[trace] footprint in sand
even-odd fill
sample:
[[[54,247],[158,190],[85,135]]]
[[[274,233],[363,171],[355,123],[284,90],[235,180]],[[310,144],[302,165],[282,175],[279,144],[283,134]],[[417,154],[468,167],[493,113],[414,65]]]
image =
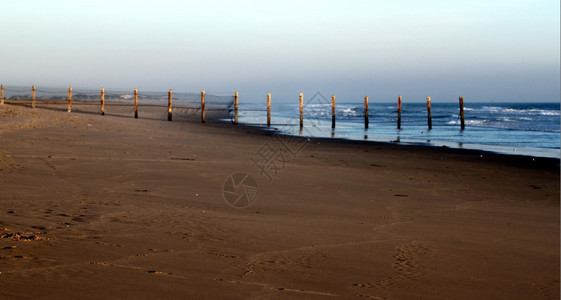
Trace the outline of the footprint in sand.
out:
[[[425,274],[423,265],[420,260],[429,253],[430,247],[419,242],[414,241],[410,243],[401,244],[396,247],[397,252],[394,256],[394,261],[392,264],[392,268],[398,272],[398,275],[390,278],[378,281],[374,283],[354,283],[353,286],[367,288],[386,288],[395,285],[404,280],[413,280],[424,276]]]

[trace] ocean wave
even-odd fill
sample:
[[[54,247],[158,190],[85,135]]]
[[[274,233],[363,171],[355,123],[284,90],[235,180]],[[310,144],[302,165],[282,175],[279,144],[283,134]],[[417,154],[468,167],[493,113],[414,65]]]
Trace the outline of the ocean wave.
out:
[[[331,104],[312,104],[304,107],[304,114],[309,117],[324,118],[331,118],[332,113]],[[355,118],[364,117],[364,109],[353,106],[349,107],[344,105],[340,105],[336,110],[336,117],[344,119],[353,119]]]
[[[337,111],[337,116],[339,117],[350,118],[359,116],[359,114],[355,109],[351,108],[348,108],[344,109]],[[362,116],[365,114],[361,114]]]
[[[554,116],[560,116],[560,112],[559,111],[543,110],[539,112],[541,115]]]
[[[503,107],[489,106],[485,106],[481,107],[482,112],[483,111],[496,112],[502,111],[506,108]]]
[[[556,116],[561,115],[559,111],[548,110],[533,108],[527,109],[523,109],[507,108],[503,111],[507,113],[517,114],[521,114],[542,115],[547,115]]]
[[[304,104],[305,109],[311,109],[326,108],[331,107],[331,103],[310,103],[305,105]]]
[[[526,126],[515,120],[506,120],[508,119],[500,120],[490,120],[486,119],[482,120],[465,120],[465,125],[474,127],[487,128],[505,129],[510,130],[533,131],[550,132],[557,133],[561,131],[559,128],[548,128],[544,127],[538,128],[532,125],[530,126],[526,125]],[[451,120],[445,123],[448,125],[460,125],[462,121],[458,120]]]
[[[553,116],[557,116],[561,115],[561,112],[557,110],[544,109],[536,108],[516,108],[506,107],[488,106],[484,106],[479,109],[468,108],[464,108],[464,111],[477,111],[494,113],[507,114],[515,114],[536,115]]]

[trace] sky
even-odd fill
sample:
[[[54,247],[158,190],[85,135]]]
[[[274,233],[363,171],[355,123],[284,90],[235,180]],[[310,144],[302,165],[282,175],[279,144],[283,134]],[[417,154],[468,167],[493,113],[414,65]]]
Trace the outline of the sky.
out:
[[[422,1],[400,0],[292,1],[211,0],[199,1],[144,0],[48,1],[29,0],[25,1],[4,1],[0,11],[0,83],[6,85],[120,89],[195,92],[205,89],[207,93],[230,94],[239,91],[241,101],[265,101],[268,92],[275,102],[297,101],[300,91],[307,97],[319,92],[325,95],[335,95],[341,102],[357,102],[367,95],[371,101],[389,102],[401,95],[405,101],[418,102],[429,96],[436,102],[456,101],[460,95],[467,101],[560,101],[560,0],[426,0]]]

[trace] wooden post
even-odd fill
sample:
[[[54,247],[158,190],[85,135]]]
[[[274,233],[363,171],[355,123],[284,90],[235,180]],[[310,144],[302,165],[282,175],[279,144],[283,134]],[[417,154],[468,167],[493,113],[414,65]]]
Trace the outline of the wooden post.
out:
[[[172,121],[172,89],[169,89],[168,92],[168,121]]]
[[[202,90],[201,93],[201,122],[204,123],[206,122],[205,102],[205,90]]]
[[[68,90],[68,112],[71,112],[72,105],[71,101],[72,103],[72,87],[69,87]]]
[[[432,123],[431,106],[431,97],[429,96],[427,96],[427,103],[428,121],[428,129],[431,130],[432,128]]]
[[[299,96],[299,106],[300,124],[300,128],[303,128],[303,119],[304,121],[303,112],[303,93],[300,93]]]
[[[234,97],[235,98],[234,105],[235,106],[234,111],[235,109],[234,115],[235,113],[234,120],[234,124],[238,124],[238,93],[236,90]]]
[[[269,92],[267,95],[267,126],[269,127],[271,124],[271,110],[270,112],[271,106],[271,95]]]
[[[4,86],[2,85],[0,85],[0,104],[2,104],[3,106],[4,102]]]
[[[36,104],[36,88],[33,84],[32,89],[32,108],[35,108]]]
[[[333,130],[335,128],[336,120],[336,113],[335,102],[336,100],[335,95],[332,95],[332,126]]]
[[[460,112],[461,126],[461,130],[464,130],[465,128],[464,110],[464,106],[463,97],[459,97]]]
[[[402,101],[402,96],[400,95],[398,95],[398,108],[397,129],[400,130],[401,128],[401,119]]]
[[[105,99],[104,95],[105,93],[104,88],[101,88],[101,104],[100,111],[101,115],[105,115]]]
[[[134,90],[134,118],[138,118],[138,91],[136,87]]]
[[[366,96],[364,97],[364,101],[365,119],[365,129],[368,129],[369,127],[369,123],[368,100],[368,96]]]

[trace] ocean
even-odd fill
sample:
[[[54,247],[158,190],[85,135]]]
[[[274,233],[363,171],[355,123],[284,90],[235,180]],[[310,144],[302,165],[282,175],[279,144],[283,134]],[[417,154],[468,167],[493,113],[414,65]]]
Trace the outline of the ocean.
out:
[[[331,101],[320,97],[320,101],[305,103],[303,111],[304,119],[304,128],[300,130],[299,103],[271,103],[271,129],[283,134],[312,137],[327,137],[357,140],[425,145],[439,147],[448,147],[483,150],[507,154],[560,158],[560,103],[516,103],[494,102],[464,102],[465,130],[461,130],[459,103],[431,103],[432,129],[428,130],[427,111],[427,103],[402,103],[401,130],[397,130],[397,103],[381,103],[370,101],[368,110],[369,116],[369,128],[365,129],[365,114],[364,103],[336,103],[336,128],[332,129]],[[266,103],[239,103],[239,123],[266,127],[267,118]]]

